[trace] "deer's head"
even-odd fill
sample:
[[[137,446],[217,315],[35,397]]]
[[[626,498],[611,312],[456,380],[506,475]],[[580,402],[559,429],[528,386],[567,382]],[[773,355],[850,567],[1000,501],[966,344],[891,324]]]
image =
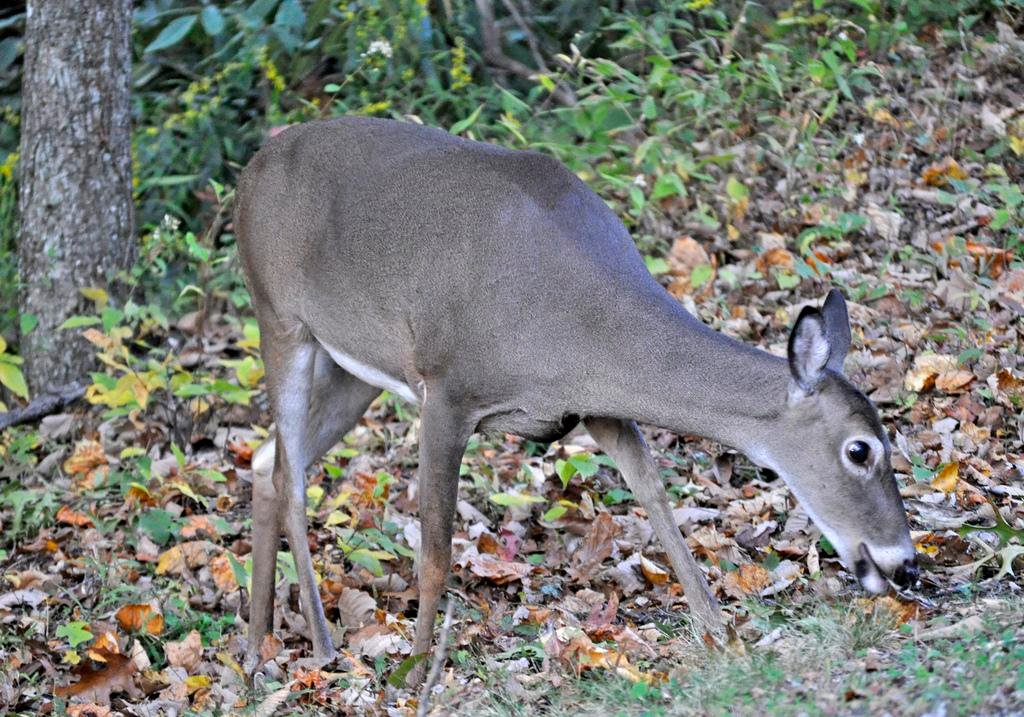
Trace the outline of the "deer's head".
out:
[[[916,581],[918,573],[915,549],[911,541],[904,507],[890,464],[891,446],[874,405],[843,376],[843,364],[851,337],[845,300],[837,290],[831,290],[821,309],[804,307],[792,330],[787,347],[791,381],[772,439],[763,442],[764,454],[755,457],[782,477],[865,590],[875,594],[886,591],[888,578],[904,586]]]

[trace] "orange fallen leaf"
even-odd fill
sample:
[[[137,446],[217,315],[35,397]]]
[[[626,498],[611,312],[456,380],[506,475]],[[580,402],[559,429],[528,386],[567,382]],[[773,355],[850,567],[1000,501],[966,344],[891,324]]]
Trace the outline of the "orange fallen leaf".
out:
[[[922,178],[927,185],[934,186],[942,186],[947,184],[950,179],[961,180],[965,179],[969,176],[952,157],[947,157],[940,162],[929,165],[922,173]]]
[[[641,570],[645,577],[651,584],[656,585],[668,583],[670,579],[669,573],[652,561],[641,555],[640,565]]]
[[[220,551],[219,547],[209,541],[199,540],[178,544],[163,552],[159,557],[156,571],[157,575],[170,574],[178,574],[186,568],[194,568],[206,563],[210,553]]]
[[[190,539],[196,537],[200,532],[205,533],[210,537],[215,538],[219,537],[219,532],[213,524],[208,515],[189,515],[185,523],[181,528],[181,537]]]
[[[114,616],[123,630],[127,632],[136,632],[143,631],[152,635],[158,635],[162,633],[164,628],[164,619],[161,613],[157,611],[149,604],[129,604],[121,607]]]
[[[929,483],[934,488],[948,494],[955,490],[959,481],[959,471],[960,463],[954,461],[943,466],[935,475]]]
[[[108,461],[102,446],[99,442],[86,440],[78,443],[70,457],[63,463],[63,470],[69,474],[86,473],[100,466],[106,465]]]
[[[246,443],[239,441],[233,441],[228,443],[227,448],[235,457],[237,462],[243,464],[250,464],[253,456],[254,449]]]
[[[890,614],[898,624],[902,624],[918,618],[920,611],[920,607],[916,602],[904,601],[887,595],[878,597],[866,598],[859,598],[857,602],[867,614],[877,614],[881,612]]]
[[[79,527],[92,527],[93,523],[92,519],[83,513],[76,511],[65,505],[58,510],[56,517],[56,522]]]
[[[723,590],[730,596],[738,599],[759,592],[770,585],[773,581],[771,573],[760,565],[752,563],[748,563],[739,566],[736,570],[727,572],[722,581]]]
[[[240,586],[237,580],[236,575],[226,551],[225,552],[213,558],[209,563],[209,567],[216,587],[223,592],[228,593],[238,590]]]

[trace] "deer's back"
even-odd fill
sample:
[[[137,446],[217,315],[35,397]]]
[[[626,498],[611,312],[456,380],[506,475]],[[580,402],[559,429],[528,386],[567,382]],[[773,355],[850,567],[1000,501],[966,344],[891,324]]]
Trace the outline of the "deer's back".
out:
[[[560,342],[570,321],[588,321],[590,332],[613,331],[622,312],[601,313],[601,306],[658,291],[625,229],[606,205],[558,161],[537,153],[510,150],[454,137],[443,131],[397,122],[360,118],[341,118],[295,126],[273,139],[257,154],[240,178],[236,216],[239,247],[257,308],[272,307],[277,315],[300,320],[320,339],[384,371],[408,373],[414,363],[418,372],[451,367],[453,346],[474,346],[473,361],[488,357],[492,367],[537,362],[516,354],[520,349],[515,337],[529,338],[530,349]]]

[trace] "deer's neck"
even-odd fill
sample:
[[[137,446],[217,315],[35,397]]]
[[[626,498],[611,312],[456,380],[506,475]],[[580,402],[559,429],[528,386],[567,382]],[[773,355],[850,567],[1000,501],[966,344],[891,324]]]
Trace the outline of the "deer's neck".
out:
[[[662,427],[681,434],[707,437],[743,451],[756,459],[766,431],[770,431],[780,408],[785,403],[789,382],[789,369],[785,360],[714,331],[689,314],[667,296],[654,309],[650,306],[618,342],[618,359],[608,378],[612,388],[605,393],[606,403],[601,409],[611,415]]]

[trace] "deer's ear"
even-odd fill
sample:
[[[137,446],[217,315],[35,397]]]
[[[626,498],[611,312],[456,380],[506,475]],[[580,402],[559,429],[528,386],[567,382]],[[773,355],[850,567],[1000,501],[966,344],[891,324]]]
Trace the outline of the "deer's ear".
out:
[[[849,350],[851,342],[851,334],[847,309],[845,300],[840,291],[833,288],[828,294],[822,307],[821,314],[824,321],[825,333],[829,347],[829,357],[826,365],[828,369],[841,374],[843,370],[843,364]]]
[[[808,306],[802,310],[790,334],[788,345],[788,359],[791,373],[797,388],[805,395],[813,392],[824,377],[830,357],[831,349],[826,331],[826,325],[822,314],[816,309]]]

